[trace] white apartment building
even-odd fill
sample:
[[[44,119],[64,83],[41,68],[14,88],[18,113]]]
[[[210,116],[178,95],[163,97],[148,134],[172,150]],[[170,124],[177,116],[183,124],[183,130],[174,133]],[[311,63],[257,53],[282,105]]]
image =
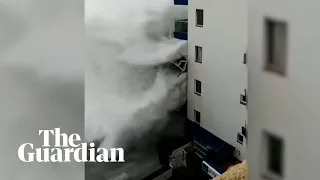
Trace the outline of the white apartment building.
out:
[[[243,146],[238,141],[237,133],[241,132],[241,127],[244,126],[247,117],[245,104],[246,98],[241,96],[246,94],[247,84],[247,67],[244,60],[247,44],[247,26],[248,28],[247,15],[247,4],[246,0],[241,1],[233,0],[202,0],[200,1],[189,1],[188,8],[188,107],[188,119],[197,122],[200,126],[238,149],[243,149]]]
[[[320,147],[320,95],[320,34],[320,0],[284,0],[280,1],[270,0],[254,0],[249,3],[248,60],[248,123],[248,154],[249,180],[314,180],[319,179],[320,161],[320,156],[318,151]],[[192,66],[192,72],[198,67]]]

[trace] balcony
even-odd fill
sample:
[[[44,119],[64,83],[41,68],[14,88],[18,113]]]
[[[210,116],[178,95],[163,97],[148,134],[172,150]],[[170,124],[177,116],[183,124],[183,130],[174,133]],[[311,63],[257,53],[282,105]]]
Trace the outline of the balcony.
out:
[[[177,5],[188,5],[188,0],[174,0],[174,4]]]
[[[185,19],[181,20],[176,20],[175,22],[175,26],[174,37],[178,39],[185,40],[189,39],[188,38],[188,19]]]

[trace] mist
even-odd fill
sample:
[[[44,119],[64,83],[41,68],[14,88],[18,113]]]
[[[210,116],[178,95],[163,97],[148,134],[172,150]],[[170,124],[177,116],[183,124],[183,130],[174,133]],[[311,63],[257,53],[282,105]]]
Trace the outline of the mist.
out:
[[[22,163],[18,158],[16,151],[21,144],[31,142],[36,146],[41,146],[42,139],[38,134],[38,129],[52,129],[58,127],[67,134],[78,133],[87,141],[102,140],[100,145],[106,148],[121,146],[130,148],[142,139],[156,137],[157,133],[147,134],[151,131],[162,132],[162,128],[168,120],[168,113],[178,108],[185,102],[186,94],[186,73],[178,77],[176,72],[164,67],[165,64],[179,57],[186,47],[186,42],[174,40],[171,34],[174,17],[183,17],[187,12],[176,13],[170,0],[139,1],[119,0],[93,0],[86,2],[85,17],[86,33],[84,29],[83,3],[76,0],[63,1],[27,0],[0,0],[0,119],[2,149],[0,151],[2,161],[0,169],[1,179],[23,180],[28,179],[40,180],[45,179],[51,180],[62,179],[70,180],[84,178],[84,163]],[[125,169],[120,169],[116,174],[127,173]],[[135,167],[131,164],[125,164],[129,167]],[[111,177],[110,171],[106,177]],[[86,136],[82,133],[85,128]],[[86,34],[86,41],[82,40]],[[85,55],[86,61],[82,60]]]
[[[111,178],[126,179],[142,179],[141,174],[147,175],[157,169],[151,169],[159,166],[155,146],[161,135],[171,133],[177,133],[179,129],[171,130],[164,130],[170,120],[170,113],[180,108],[186,102],[186,95],[187,75],[168,68],[169,64],[183,55],[187,55],[187,42],[173,38],[174,20],[187,18],[187,9],[183,7],[175,7],[172,0],[92,0],[87,0],[85,6],[86,42],[87,48],[86,75],[85,73],[86,83],[85,132],[86,142],[99,141],[100,147],[106,148],[121,147],[125,149],[125,155],[126,163],[120,164],[88,165],[86,179],[107,179]]]
[[[87,43],[86,82],[86,117],[85,132],[87,141],[93,141],[97,139],[104,139],[100,146],[107,148],[126,146],[125,140],[126,136],[132,138],[137,137],[150,129],[156,123],[159,127],[166,122],[166,118],[169,112],[178,108],[186,101],[186,73],[178,77],[177,74],[162,66],[179,58],[186,49],[186,42],[174,39],[172,35],[174,28],[174,19],[180,14],[175,12],[173,1],[169,0],[139,0],[135,1],[125,0],[91,0],[86,2],[86,39]],[[125,129],[127,135],[122,135]]]
[[[52,180],[60,179],[71,180],[84,179],[84,163],[22,163],[18,158],[17,150],[21,144],[31,142],[37,147],[41,147],[43,139],[38,134],[39,129],[52,129],[58,127],[67,134],[77,133],[83,136],[84,122],[84,83],[83,38],[84,34],[83,25],[83,3],[75,0],[66,1],[26,0],[22,1],[14,0],[0,0],[0,7],[0,123],[0,140],[1,144],[0,153],[1,158],[0,169],[0,179],[25,180],[41,180],[45,179]]]

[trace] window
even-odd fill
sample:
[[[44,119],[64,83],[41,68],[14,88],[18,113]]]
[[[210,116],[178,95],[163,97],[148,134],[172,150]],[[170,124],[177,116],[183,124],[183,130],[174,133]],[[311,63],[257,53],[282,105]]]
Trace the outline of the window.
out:
[[[245,92],[244,96],[242,93],[240,96],[240,104],[245,105],[246,105],[247,101],[247,96],[246,89],[244,90]]]
[[[203,10],[201,9],[196,9],[196,26],[201,27],[203,26]]]
[[[262,175],[265,179],[280,180],[283,176],[283,163],[284,157],[283,159],[284,151],[284,146],[283,139],[279,137],[265,131],[264,133],[263,131],[263,142],[262,151],[263,159],[262,157],[263,162],[262,163],[263,170]]]
[[[200,97],[201,95],[201,81],[197,80],[195,80],[195,88],[194,86],[195,90],[195,94],[199,95]]]
[[[195,61],[199,63],[202,63],[202,47],[198,46],[195,46]]]
[[[247,138],[247,130],[246,125],[242,127],[241,130],[241,134],[245,137]]]
[[[265,22],[265,70],[285,76],[284,75],[286,74],[287,48],[287,25],[285,22],[277,21],[270,19],[266,19]]]
[[[247,57],[246,53],[244,53],[243,60],[243,64],[246,64],[247,62]]]
[[[240,133],[238,133],[237,136],[237,142],[242,145],[243,144],[244,136]]]
[[[241,94],[240,100],[240,104],[245,105],[246,105],[246,96]]]
[[[201,113],[199,111],[195,110],[194,111],[194,117],[195,123],[196,121],[199,125],[201,122]]]

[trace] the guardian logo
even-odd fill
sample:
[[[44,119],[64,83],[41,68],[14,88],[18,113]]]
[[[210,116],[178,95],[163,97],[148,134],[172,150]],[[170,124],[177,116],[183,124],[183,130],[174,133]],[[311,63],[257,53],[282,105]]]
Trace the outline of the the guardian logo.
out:
[[[56,128],[53,130],[39,130],[39,136],[43,135],[43,143],[42,148],[34,148],[34,144],[30,143],[26,143],[21,145],[18,150],[18,156],[21,161],[26,162],[69,162],[73,161],[80,162],[124,162],[124,152],[123,148],[113,148],[109,150],[104,148],[95,148],[95,143],[80,143],[81,139],[79,134],[72,134],[69,136],[64,133],[60,133],[60,128]],[[54,140],[54,146],[50,146],[50,135]]]

